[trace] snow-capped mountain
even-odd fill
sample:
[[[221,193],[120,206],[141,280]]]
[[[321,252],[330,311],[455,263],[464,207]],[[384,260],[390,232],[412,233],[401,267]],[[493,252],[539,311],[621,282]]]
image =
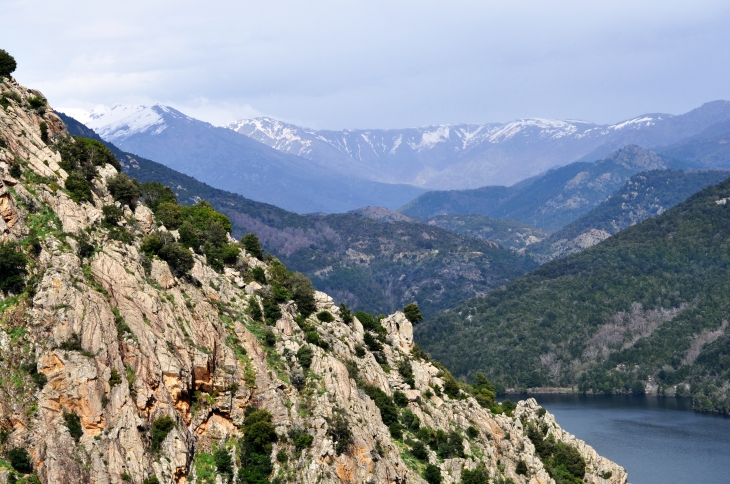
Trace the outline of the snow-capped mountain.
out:
[[[405,183],[436,189],[458,189],[500,184],[509,185],[552,168],[585,158],[591,161],[599,159],[618,148],[632,143],[648,148],[670,144],[698,133],[712,124],[730,119],[730,101],[715,101],[682,115],[646,114],[613,125],[600,125],[583,121],[528,118],[507,123],[442,125],[403,129],[344,130],[338,131],[308,129],[269,118],[240,120],[225,127],[254,139],[280,151],[304,157],[339,171],[350,171],[375,180],[391,183]]]
[[[298,213],[321,212],[343,212],[367,205],[382,205],[395,210],[425,191],[417,187],[382,183],[359,177],[352,171],[345,173],[333,171],[309,159],[276,150],[253,139],[190,117],[170,107],[159,105],[148,106],[117,105],[111,108],[100,106],[87,113],[73,113],[106,141],[111,142],[123,150],[158,162],[193,177],[214,187],[238,193],[252,199],[273,204]]]

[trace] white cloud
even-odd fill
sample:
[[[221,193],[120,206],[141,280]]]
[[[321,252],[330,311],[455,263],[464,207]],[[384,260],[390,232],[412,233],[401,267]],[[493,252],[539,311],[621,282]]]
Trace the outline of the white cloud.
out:
[[[398,2],[284,1],[148,1],[104,2],[80,0],[73,3],[11,0],[3,3],[3,46],[19,60],[18,80],[43,90],[53,105],[76,107],[118,104],[169,104],[188,114],[217,124],[262,113],[316,127],[389,127],[451,122],[502,121],[524,116],[585,118],[601,122],[617,121],[648,111],[682,112],[710,99],[730,98],[730,49],[730,3],[704,0],[689,3],[673,0],[639,2],[624,0],[584,2],[579,0],[506,2],[486,1],[443,2],[407,0]]]

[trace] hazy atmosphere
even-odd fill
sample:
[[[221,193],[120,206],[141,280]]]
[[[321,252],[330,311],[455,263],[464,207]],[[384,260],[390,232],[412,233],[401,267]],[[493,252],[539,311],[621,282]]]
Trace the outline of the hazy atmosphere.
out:
[[[56,109],[91,108],[98,104],[135,103],[164,103],[215,125],[261,114],[315,128],[388,128],[450,123],[508,121],[519,117],[572,118],[604,123],[620,121],[644,112],[682,113],[707,101],[730,98],[730,51],[717,47],[730,45],[730,4],[720,1],[674,2],[662,1],[540,2],[357,2],[142,2],[137,0],[124,2],[60,2],[3,1],[3,46],[18,59],[17,80],[42,90]]]

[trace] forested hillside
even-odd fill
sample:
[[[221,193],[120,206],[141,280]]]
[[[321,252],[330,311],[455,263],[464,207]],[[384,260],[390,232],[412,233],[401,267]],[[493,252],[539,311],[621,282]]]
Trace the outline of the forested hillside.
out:
[[[562,229],[552,234],[543,241],[530,246],[529,251],[543,261],[550,260],[583,250],[626,228],[647,218],[655,216],[684,201],[691,195],[710,185],[718,183],[730,176],[729,171],[687,171],[667,169],[644,172],[635,175],[615,193],[597,207]]]
[[[587,250],[547,264],[484,297],[470,300],[427,321],[417,332],[417,341],[459,376],[470,376],[479,370],[512,388],[571,386],[582,391],[605,392],[634,392],[655,391],[660,394],[693,394],[696,409],[730,411],[730,338],[727,331],[730,307],[730,179],[709,187],[661,215],[644,221]]]

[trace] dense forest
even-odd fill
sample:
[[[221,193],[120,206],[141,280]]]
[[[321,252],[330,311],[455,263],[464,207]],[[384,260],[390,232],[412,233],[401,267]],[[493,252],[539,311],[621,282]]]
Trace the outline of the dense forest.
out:
[[[730,180],[701,191],[662,215],[644,221],[583,252],[553,261],[481,298],[472,299],[438,315],[419,327],[416,340],[457,375],[467,378],[480,371],[512,388],[571,386],[581,391],[642,393],[649,387],[661,394],[693,394],[696,409],[730,411],[730,339],[726,331],[730,302],[730,223]]]

